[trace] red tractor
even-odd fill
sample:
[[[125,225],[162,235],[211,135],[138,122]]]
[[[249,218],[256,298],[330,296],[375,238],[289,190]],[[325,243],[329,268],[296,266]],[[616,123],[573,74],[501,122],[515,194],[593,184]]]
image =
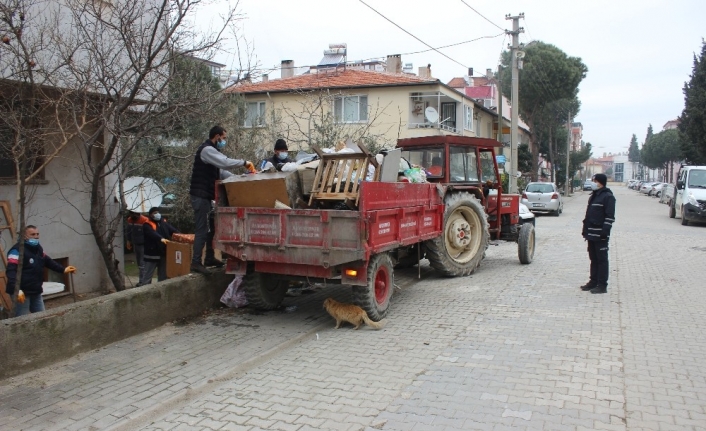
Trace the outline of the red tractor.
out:
[[[498,141],[483,138],[448,136],[399,139],[398,146],[402,151],[403,162],[422,167],[426,172],[426,181],[442,185],[445,209],[442,235],[399,252],[399,265],[406,266],[416,262],[418,256],[425,256],[436,270],[447,276],[470,275],[479,265],[490,240],[501,240],[518,242],[518,252],[520,263],[530,264],[534,254],[535,235],[533,224],[523,223],[519,213],[520,196],[516,194],[503,194],[494,151],[502,146]],[[416,250],[421,244],[422,250]]]
[[[301,208],[242,207],[227,205],[225,184],[218,183],[214,246],[228,255],[227,272],[242,275],[246,295],[251,306],[267,310],[278,308],[284,298],[290,281],[324,281],[328,284],[344,284],[352,287],[354,301],[366,311],[371,319],[378,321],[387,314],[392,296],[394,267],[413,265],[424,255],[436,270],[447,276],[470,275],[479,265],[491,239],[518,242],[520,263],[531,263],[534,251],[534,225],[529,223],[522,224],[519,215],[519,196],[502,194],[494,151],[501,144],[489,139],[441,136],[399,140],[400,153],[388,154],[380,167],[366,149],[359,155],[322,155],[311,192],[312,205]],[[410,163],[428,171],[427,182],[413,183],[395,181],[400,172],[412,168]],[[368,162],[376,166],[374,181],[363,181],[361,175],[368,172]],[[385,177],[386,168],[391,168],[392,178],[385,181],[376,180]],[[336,167],[347,166],[348,171]]]

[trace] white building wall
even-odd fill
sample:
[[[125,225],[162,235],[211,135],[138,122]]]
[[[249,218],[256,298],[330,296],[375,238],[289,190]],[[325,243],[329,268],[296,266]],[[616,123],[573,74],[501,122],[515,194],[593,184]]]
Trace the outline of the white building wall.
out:
[[[78,268],[73,277],[75,292],[82,293],[107,290],[112,284],[109,279],[101,256],[90,229],[90,184],[85,183],[79,167],[81,163],[77,146],[69,146],[45,168],[45,181],[30,187],[28,191],[31,196],[26,209],[26,224],[36,225],[40,232],[40,242],[47,255],[55,259],[68,258],[68,263]],[[10,200],[14,217],[18,227],[17,217],[16,184],[0,185],[0,200]],[[115,213],[119,208],[111,192],[107,205],[109,212]],[[117,259],[124,263],[122,249],[122,237],[119,237],[116,246]],[[115,177],[108,177],[105,186],[115,182]],[[5,252],[13,245],[2,244]]]

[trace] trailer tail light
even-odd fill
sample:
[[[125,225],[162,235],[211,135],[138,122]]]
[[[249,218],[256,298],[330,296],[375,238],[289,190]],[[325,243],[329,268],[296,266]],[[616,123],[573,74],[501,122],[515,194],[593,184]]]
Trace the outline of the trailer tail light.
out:
[[[557,199],[559,199],[559,195],[556,193],[554,193],[551,198],[552,200]]]
[[[523,192],[522,195],[522,199],[528,199],[528,198],[525,192]]]
[[[358,271],[354,269],[347,269],[344,271],[346,276],[353,277],[353,278],[357,277]]]

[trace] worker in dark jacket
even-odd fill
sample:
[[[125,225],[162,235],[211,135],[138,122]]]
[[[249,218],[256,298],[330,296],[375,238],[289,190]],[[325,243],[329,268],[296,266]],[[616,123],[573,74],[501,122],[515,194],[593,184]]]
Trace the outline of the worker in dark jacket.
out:
[[[209,215],[212,209],[212,202],[215,197],[215,181],[229,178],[232,174],[226,170],[238,167],[245,167],[249,170],[254,171],[254,167],[251,162],[238,159],[230,159],[220,152],[226,147],[227,132],[223,127],[215,126],[209,131],[209,139],[205,140],[196,151],[192,172],[190,188],[190,196],[195,218],[195,233],[191,271],[206,274],[210,273],[206,266],[223,266],[223,263],[215,259],[212,245],[213,237],[213,230],[209,230]],[[204,264],[200,261],[205,244],[206,252]]]
[[[274,154],[271,158],[266,160],[269,162],[279,171],[281,171],[284,164],[293,162],[295,161],[288,156],[288,147],[285,140],[280,138],[276,142],[274,148]]]
[[[144,223],[148,221],[148,218],[143,215],[133,211],[130,211],[127,220],[126,240],[127,240],[126,246],[128,250],[134,250],[135,258],[136,263],[139,269],[139,280],[144,279],[144,238],[143,227]],[[139,281],[137,286],[140,286]]]
[[[19,265],[20,246],[19,242],[8,251],[6,272],[7,280],[6,293],[14,298],[15,316],[44,311],[44,303],[42,298],[45,267],[58,273],[74,273],[77,269],[72,266],[65,267],[55,261],[45,254],[42,247],[39,243],[39,232],[36,226],[30,225],[25,227],[24,242],[24,251],[20,286],[15,297],[15,291],[18,265]]]
[[[159,208],[154,207],[149,210],[148,221],[143,224],[143,229],[145,241],[145,253],[144,257],[145,265],[144,277],[140,279],[140,285],[146,285],[151,283],[155,269],[157,269],[158,277],[158,281],[162,281],[167,279],[166,270],[166,245],[171,238],[171,234],[180,232],[176,228],[163,219],[159,212]]]
[[[584,291],[589,291],[593,294],[607,293],[607,286],[609,274],[608,246],[611,229],[615,219],[615,208],[616,200],[611,190],[606,187],[607,178],[605,174],[596,174],[593,178],[597,188],[592,193],[589,199],[585,217],[583,221],[582,235],[588,241],[588,252],[590,260],[590,281],[580,288]]]

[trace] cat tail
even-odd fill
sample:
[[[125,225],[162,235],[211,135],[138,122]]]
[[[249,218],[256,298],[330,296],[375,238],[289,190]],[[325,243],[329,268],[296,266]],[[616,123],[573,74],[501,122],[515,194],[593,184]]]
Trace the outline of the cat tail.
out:
[[[364,314],[363,317],[365,324],[375,329],[382,329],[388,321],[385,319],[383,319],[377,322],[371,320],[367,315],[368,314]]]

